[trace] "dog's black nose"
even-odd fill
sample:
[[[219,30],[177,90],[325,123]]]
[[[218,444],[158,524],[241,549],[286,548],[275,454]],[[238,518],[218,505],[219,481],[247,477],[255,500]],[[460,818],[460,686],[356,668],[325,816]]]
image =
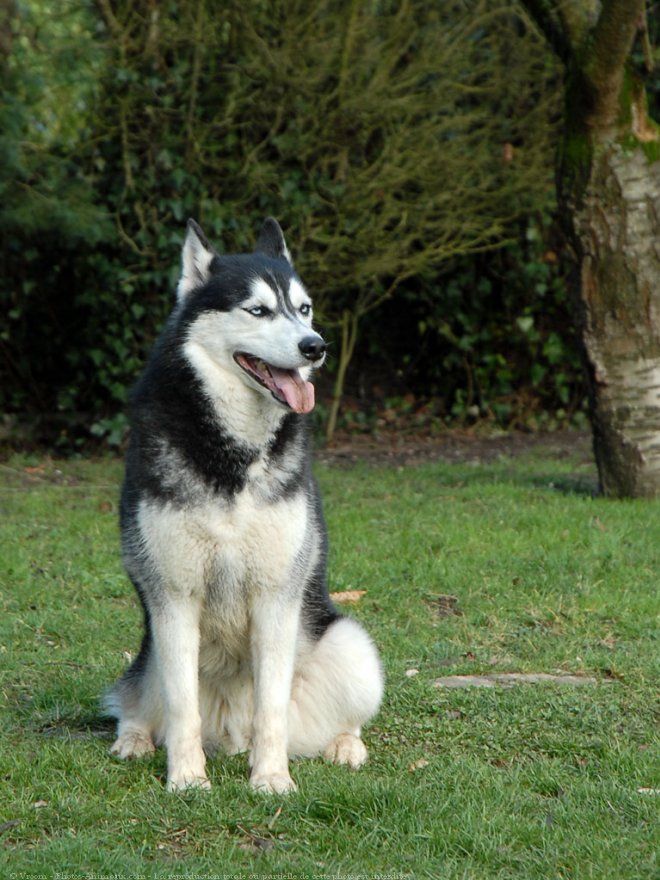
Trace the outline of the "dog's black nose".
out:
[[[299,349],[306,359],[313,361],[319,360],[324,354],[327,347],[325,342],[319,335],[311,335],[302,339],[299,344]]]

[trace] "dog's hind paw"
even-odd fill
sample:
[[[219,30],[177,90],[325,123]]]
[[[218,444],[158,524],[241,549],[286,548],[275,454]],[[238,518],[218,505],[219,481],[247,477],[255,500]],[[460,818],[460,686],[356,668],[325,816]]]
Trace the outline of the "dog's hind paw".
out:
[[[120,735],[110,748],[110,754],[118,757],[121,759],[127,759],[140,758],[155,752],[155,746],[150,736],[142,731],[133,730],[129,730]]]
[[[366,762],[368,755],[366,747],[360,738],[352,734],[344,733],[337,736],[324,751],[324,758],[333,763],[342,764],[347,765],[353,769],[357,769]]]

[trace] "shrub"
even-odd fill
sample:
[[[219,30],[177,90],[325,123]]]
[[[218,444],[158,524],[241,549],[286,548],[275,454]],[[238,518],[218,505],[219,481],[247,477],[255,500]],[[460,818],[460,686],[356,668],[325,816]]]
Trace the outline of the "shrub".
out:
[[[80,86],[60,64],[52,74],[63,87],[61,102],[76,96],[65,115],[68,125],[54,125],[52,107],[18,92],[24,128],[32,112],[46,121],[37,165],[50,200],[43,214],[15,188],[4,230],[8,246],[0,302],[9,306],[10,324],[2,333],[8,382],[3,384],[2,411],[62,412],[72,433],[77,426],[117,443],[122,437],[125,391],[171,306],[185,219],[194,215],[214,242],[230,251],[248,249],[265,214],[276,214],[286,230],[303,277],[314,294],[321,324],[335,340],[333,423],[363,317],[392,299],[388,314],[410,309],[411,296],[427,316],[422,343],[434,336],[450,347],[442,360],[449,369],[457,356],[438,316],[469,274],[467,258],[512,240],[519,219],[548,205],[551,195],[551,156],[557,115],[557,70],[517,3],[453,0],[438,8],[424,0],[347,5],[334,0],[212,3],[208,0],[98,0],[73,15],[80,38],[74,65],[93,69],[95,86]],[[23,55],[14,47],[8,57],[22,78],[29,67],[46,74],[46,51],[70,41],[67,30],[52,17],[40,31],[49,45],[29,38]],[[486,400],[491,375],[502,385],[502,371],[475,368],[466,374]],[[481,339],[485,359],[497,363],[497,334]],[[474,336],[475,309],[466,324],[453,329],[465,341]],[[10,134],[3,143],[10,152],[22,137]],[[461,397],[457,384],[447,402],[448,411]],[[476,299],[488,308],[483,280]],[[34,0],[30,14],[44,13]]]

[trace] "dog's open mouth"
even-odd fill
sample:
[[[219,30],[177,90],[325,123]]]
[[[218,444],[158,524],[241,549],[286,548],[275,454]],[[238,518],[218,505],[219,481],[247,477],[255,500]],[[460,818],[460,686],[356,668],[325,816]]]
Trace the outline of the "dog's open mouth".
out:
[[[257,357],[244,353],[236,353],[234,357],[239,366],[254,379],[270,391],[273,396],[280,402],[290,407],[296,413],[308,413],[314,408],[315,402],[314,387],[311,382],[305,380],[297,369],[282,369],[269,364]]]

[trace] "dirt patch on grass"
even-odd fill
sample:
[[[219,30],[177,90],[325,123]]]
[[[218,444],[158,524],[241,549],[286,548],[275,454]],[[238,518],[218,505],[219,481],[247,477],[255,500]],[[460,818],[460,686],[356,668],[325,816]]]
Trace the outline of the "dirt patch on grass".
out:
[[[437,679],[434,683],[435,687],[444,688],[486,687],[491,688],[498,686],[505,687],[512,687],[516,685],[531,684],[548,684],[569,685],[575,687],[598,684],[598,680],[594,677],[565,674],[533,673],[500,673],[498,674],[476,675],[463,675],[449,676]]]
[[[316,459],[326,464],[339,465],[365,461],[376,464],[409,465],[436,461],[485,463],[503,458],[515,458],[522,455],[535,454],[550,457],[565,458],[569,457],[578,465],[594,463],[589,431],[560,431],[549,433],[534,433],[510,432],[483,436],[466,431],[452,430],[437,436],[412,436],[397,432],[379,432],[375,434],[354,434],[338,436],[331,445],[317,452]]]

